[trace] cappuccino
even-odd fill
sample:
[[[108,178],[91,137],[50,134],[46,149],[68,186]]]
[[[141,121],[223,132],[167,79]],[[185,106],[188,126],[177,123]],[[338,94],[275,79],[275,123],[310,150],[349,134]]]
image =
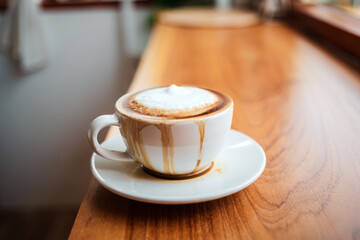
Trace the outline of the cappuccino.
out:
[[[174,85],[167,87],[148,89],[134,93],[129,93],[118,99],[115,105],[115,115],[104,115],[97,118],[91,123],[89,130],[89,140],[97,153],[102,156],[111,159],[122,161],[132,160],[138,163],[148,172],[164,178],[180,179],[198,176],[210,170],[215,158],[220,151],[230,128],[233,110],[233,104],[231,98],[224,94],[212,90],[194,87]],[[127,148],[126,151],[117,151],[105,149],[98,143],[97,136],[100,130],[108,125],[117,125]]]
[[[123,106],[127,111],[131,111],[141,115],[164,119],[174,119],[195,117],[209,114],[222,108],[231,101],[224,95],[214,91],[195,87],[181,86],[171,85],[170,87],[156,88],[150,89],[130,95],[127,99],[124,99]]]

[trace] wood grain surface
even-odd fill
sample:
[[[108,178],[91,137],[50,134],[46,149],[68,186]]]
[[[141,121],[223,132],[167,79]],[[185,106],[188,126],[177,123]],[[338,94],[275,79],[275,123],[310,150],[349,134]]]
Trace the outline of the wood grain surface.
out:
[[[233,98],[235,105],[232,128],[251,136],[266,150],[267,164],[264,172],[256,182],[240,192],[218,200],[197,204],[172,206],[148,204],[125,199],[107,191],[92,178],[71,232],[70,239],[360,239],[360,72],[346,64],[321,47],[285,25],[273,23],[240,29],[194,29],[157,25],[152,36],[129,91],[175,83],[203,86],[225,92]],[[113,128],[109,134],[118,134]]]

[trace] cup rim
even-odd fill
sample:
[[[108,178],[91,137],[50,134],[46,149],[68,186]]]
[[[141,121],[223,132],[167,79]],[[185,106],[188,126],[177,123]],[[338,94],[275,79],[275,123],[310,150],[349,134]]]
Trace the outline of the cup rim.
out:
[[[203,120],[212,118],[222,114],[223,113],[232,108],[234,104],[232,98],[226,94],[221,92],[221,94],[225,95],[230,101],[229,102],[224,108],[217,111],[216,112],[204,115],[197,116],[186,118],[161,119],[160,118],[152,117],[143,117],[144,115],[139,116],[128,114],[124,112],[123,113],[119,107],[119,102],[130,95],[146,90],[151,89],[153,88],[148,88],[142,90],[130,92],[125,94],[118,99],[115,104],[115,113],[119,118],[121,115],[142,122],[153,123],[172,124],[182,122],[191,122]],[[152,87],[155,88],[162,88],[160,87]],[[208,89],[206,88],[201,88],[204,89]]]

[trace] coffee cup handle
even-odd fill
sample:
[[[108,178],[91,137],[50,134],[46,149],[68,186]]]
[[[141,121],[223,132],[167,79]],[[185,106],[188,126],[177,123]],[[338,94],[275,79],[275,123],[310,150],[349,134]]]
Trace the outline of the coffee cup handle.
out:
[[[118,119],[114,114],[109,114],[111,115],[104,115],[100,116],[93,120],[88,129],[88,139],[94,151],[99,155],[106,158],[111,160],[122,161],[122,162],[127,161],[133,161],[129,154],[125,151],[120,151],[107,149],[101,146],[99,143],[97,138],[100,131],[104,128],[110,126],[121,126],[121,125]]]

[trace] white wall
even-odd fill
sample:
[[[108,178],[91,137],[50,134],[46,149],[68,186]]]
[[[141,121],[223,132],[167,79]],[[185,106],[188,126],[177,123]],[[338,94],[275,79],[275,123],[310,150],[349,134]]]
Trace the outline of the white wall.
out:
[[[87,141],[87,128],[92,119],[101,114],[112,113],[114,101],[126,91],[135,68],[134,61],[126,57],[123,52],[122,43],[121,17],[116,9],[105,9],[83,10],[55,10],[41,12],[41,18],[50,56],[50,62],[44,70],[25,76],[17,72],[12,62],[4,54],[0,54],[0,201],[0,207],[10,207],[25,206],[29,207],[71,205],[80,203],[87,186],[90,177],[89,162],[91,151]],[[137,14],[139,23],[143,23],[148,11],[138,10]],[[140,34],[141,42],[148,35],[144,27]],[[0,23],[3,18],[0,14]]]

